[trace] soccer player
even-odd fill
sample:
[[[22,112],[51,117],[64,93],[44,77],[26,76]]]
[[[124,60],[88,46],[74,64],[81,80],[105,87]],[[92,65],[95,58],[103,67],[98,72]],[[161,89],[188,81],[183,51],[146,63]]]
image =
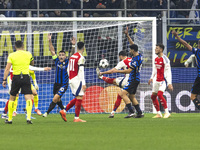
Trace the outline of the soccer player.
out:
[[[124,70],[129,68],[130,67],[130,63],[132,59],[131,57],[127,57],[127,53],[125,51],[121,51],[119,52],[119,56],[120,62],[115,67],[109,70],[104,72],[100,72],[99,68],[96,69],[98,77],[103,80],[107,83],[109,84],[113,84],[119,86],[120,88],[124,88],[125,84],[126,85],[129,78],[129,73],[125,74],[125,76],[124,77],[112,78],[106,77],[102,75],[106,74],[110,74],[115,70],[119,70],[123,69]],[[120,95],[118,94],[116,102],[115,102],[113,110],[109,116],[109,118],[114,118],[114,115],[118,107],[120,106],[121,102],[122,99]]]
[[[167,103],[164,97],[163,98],[163,93],[166,89],[166,82],[168,87],[168,89],[172,91],[173,90],[171,72],[170,61],[163,53],[164,49],[164,45],[162,44],[157,44],[155,49],[155,53],[157,56],[154,61],[153,68],[154,66],[153,71],[150,79],[148,82],[149,86],[150,85],[152,81],[153,83],[153,89],[152,93],[151,98],[155,108],[157,112],[157,115],[152,118],[162,118],[162,114],[160,111],[160,108],[159,103],[157,97],[160,99],[161,104],[163,107],[165,111],[165,113],[163,118],[169,118],[171,114],[170,114],[168,110]],[[156,77],[156,81],[154,83],[153,80],[153,78]],[[165,83],[165,78],[166,80],[166,81]]]
[[[130,66],[128,69],[124,70],[113,70],[113,73],[126,73],[124,74],[130,73],[128,81],[126,85],[123,89],[119,94],[119,95],[124,101],[129,111],[129,112],[128,116],[124,117],[127,118],[134,117],[135,116],[134,111],[131,105],[131,100],[132,102],[132,103],[135,107],[137,111],[138,112],[136,117],[134,118],[140,118],[144,117],[144,115],[141,110],[139,106],[139,104],[135,97],[136,91],[138,86],[140,82],[140,72],[142,65],[143,59],[142,61],[142,56],[138,51],[138,47],[136,44],[132,44],[131,46],[130,44],[130,54],[133,56],[131,61]]]
[[[31,98],[32,98],[31,84],[29,74],[29,67],[30,63],[32,66],[34,63],[32,55],[30,52],[24,50],[24,45],[22,41],[16,41],[15,44],[16,52],[9,54],[6,67],[4,73],[3,84],[2,82],[3,87],[6,87],[6,80],[10,70],[11,66],[13,67],[13,75],[11,88],[9,101],[8,106],[8,112],[9,110],[8,119],[4,121],[7,124],[12,124],[12,116],[14,107],[14,103],[16,96],[19,92],[20,88],[21,89],[21,93],[24,94],[26,102],[27,118],[27,124],[32,124],[31,117],[32,106],[32,102]]]
[[[83,57],[84,47],[84,43],[82,42],[78,42],[77,45],[77,52],[70,57],[69,62],[68,70],[69,76],[69,82],[72,92],[75,97],[74,99],[70,101],[68,105],[66,106],[66,110],[68,110],[73,106],[75,105],[75,115],[74,122],[86,122],[85,120],[81,120],[79,117],[80,112],[81,108],[81,105],[84,93],[86,89],[86,85],[84,75],[84,70],[85,58]]]
[[[200,110],[200,102],[197,98],[198,95],[200,91],[200,39],[198,42],[198,48],[195,48],[190,45],[185,41],[179,37],[177,32],[173,30],[172,33],[178,40],[180,42],[190,51],[192,51],[193,54],[195,54],[196,58],[198,72],[198,76],[196,78],[191,90],[191,95],[190,99],[192,100],[195,105],[196,108]]]
[[[55,61],[56,71],[56,75],[53,92],[54,95],[53,100],[49,106],[48,110],[43,115],[43,117],[47,117],[48,114],[55,108],[56,104],[60,107],[61,111],[60,112],[62,118],[65,122],[67,121],[66,117],[66,113],[64,107],[62,103],[61,98],[67,89],[68,87],[68,81],[69,79],[67,70],[68,64],[68,58],[66,58],[66,54],[65,51],[61,50],[59,53],[59,56],[56,55],[54,47],[51,40],[51,34],[49,34],[48,37],[49,42],[50,46],[50,51],[52,55],[53,60]],[[69,57],[74,53],[75,49],[76,39],[73,37],[71,41],[72,45],[72,49]]]
[[[39,115],[41,115],[41,113],[39,109],[38,108],[38,95],[36,89],[40,89],[39,88],[37,84],[34,71],[48,71],[52,69],[50,67],[46,67],[42,68],[36,67],[30,65],[29,67],[30,71],[29,69],[29,75],[32,77],[35,87],[31,84],[31,89],[33,94],[32,99],[32,100],[34,99],[35,108],[35,112]],[[11,65],[10,74],[7,78],[7,81],[9,89],[9,95],[10,93],[11,87],[13,75],[13,69]],[[8,100],[4,109],[4,111],[1,117],[3,119],[7,119],[8,106],[8,102],[9,102]],[[16,116],[17,112],[16,112],[18,101],[19,94],[17,94],[16,97],[14,104],[14,107],[13,116]]]

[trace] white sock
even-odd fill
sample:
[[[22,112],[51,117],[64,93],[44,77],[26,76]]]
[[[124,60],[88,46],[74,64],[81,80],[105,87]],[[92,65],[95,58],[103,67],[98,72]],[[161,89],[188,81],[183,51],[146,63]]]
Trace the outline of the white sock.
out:
[[[79,119],[79,117],[75,117],[75,119]]]
[[[115,111],[112,111],[111,114],[115,114]]]
[[[165,110],[165,113],[169,113],[169,111],[167,107]]]
[[[159,114],[161,117],[162,115],[161,111],[158,111],[157,114]]]

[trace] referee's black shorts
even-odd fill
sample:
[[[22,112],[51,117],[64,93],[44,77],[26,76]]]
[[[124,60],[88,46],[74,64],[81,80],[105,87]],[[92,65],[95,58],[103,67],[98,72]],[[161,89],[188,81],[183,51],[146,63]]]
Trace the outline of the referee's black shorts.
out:
[[[198,75],[197,78],[196,78],[191,90],[191,93],[194,94],[199,94],[200,92],[200,78]]]
[[[12,79],[12,83],[11,88],[10,95],[15,96],[18,94],[20,89],[21,89],[21,94],[25,94],[24,95],[28,94],[32,94],[31,86],[30,77],[29,75],[14,75]]]

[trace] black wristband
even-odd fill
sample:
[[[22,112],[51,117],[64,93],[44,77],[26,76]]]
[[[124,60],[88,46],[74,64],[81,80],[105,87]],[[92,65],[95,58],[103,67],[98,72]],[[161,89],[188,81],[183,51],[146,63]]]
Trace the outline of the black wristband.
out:
[[[6,79],[3,79],[3,81],[6,81]]]

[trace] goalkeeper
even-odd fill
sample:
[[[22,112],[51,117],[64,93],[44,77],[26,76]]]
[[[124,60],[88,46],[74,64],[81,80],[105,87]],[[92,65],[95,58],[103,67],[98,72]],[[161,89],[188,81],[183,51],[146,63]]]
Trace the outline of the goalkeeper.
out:
[[[36,90],[39,90],[39,88],[37,84],[36,77],[34,71],[48,71],[52,69],[48,67],[42,68],[37,67],[29,66],[29,75],[31,76],[34,83],[34,87],[31,83],[31,89],[33,94],[32,99],[34,101],[35,107],[35,111],[38,115],[42,115],[42,114],[38,108],[38,95]],[[10,74],[7,78],[8,85],[9,89],[9,93],[10,93],[12,81],[13,74],[13,70],[11,66],[10,73]],[[19,94],[17,94],[16,97],[14,104],[14,107],[13,116],[16,116],[17,112],[16,113],[17,107],[18,102]],[[8,106],[8,102],[9,102],[8,100],[4,109],[4,111],[1,117],[3,119],[7,119]]]

